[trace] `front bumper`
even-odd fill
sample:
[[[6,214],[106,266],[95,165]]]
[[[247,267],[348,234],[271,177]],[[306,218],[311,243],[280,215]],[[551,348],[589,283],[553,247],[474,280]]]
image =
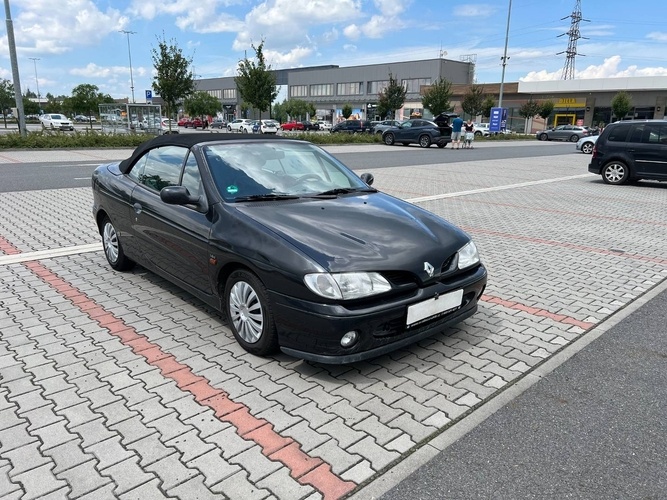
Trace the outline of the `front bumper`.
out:
[[[371,306],[354,309],[335,304],[315,303],[273,293],[272,299],[281,350],[292,356],[312,361],[330,364],[345,364],[372,358],[398,349],[433,335],[472,316],[477,310],[477,304],[487,283],[487,273],[485,267],[481,265],[476,269],[457,278],[418,289],[408,297],[379,299]],[[406,326],[408,306],[454,291],[463,290],[462,304],[452,311],[447,311],[410,327]],[[344,348],[339,344],[343,335],[352,330],[358,331],[359,339],[352,347]]]

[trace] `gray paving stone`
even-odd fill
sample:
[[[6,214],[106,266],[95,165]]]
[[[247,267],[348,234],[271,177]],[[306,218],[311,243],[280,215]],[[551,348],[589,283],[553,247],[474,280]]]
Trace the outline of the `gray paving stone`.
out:
[[[186,463],[216,448],[215,445],[206,442],[199,437],[198,432],[194,429],[165,442],[165,445],[175,448],[181,453],[181,460]]]
[[[366,434],[371,436],[375,439],[376,443],[382,446],[399,436],[402,432],[399,430],[388,426],[379,421],[376,415],[371,415],[366,419],[354,425],[354,428]]]
[[[50,458],[43,456],[39,449],[40,444],[38,440],[16,449],[2,452],[2,457],[11,461],[12,468],[9,474],[10,478],[33,469],[47,464],[53,466],[53,462]]]
[[[243,469],[230,477],[211,487],[211,490],[216,493],[224,494],[226,498],[233,499],[262,500],[268,498],[271,494],[266,490],[258,488],[248,480],[248,473]]]
[[[178,485],[197,475],[198,471],[187,467],[180,461],[178,454],[172,454],[157,461],[145,467],[145,470],[152,472],[162,481],[161,487],[164,491],[168,491]]]
[[[323,433],[334,439],[340,447],[346,449],[353,444],[363,439],[366,435],[365,433],[355,429],[347,424],[342,418],[336,417],[335,419],[321,426],[318,430],[319,433]]]
[[[268,490],[279,499],[302,499],[310,495],[315,491],[314,488],[308,485],[301,485],[291,477],[287,468],[283,468],[274,472],[257,483],[257,486]]]
[[[86,452],[94,455],[98,462],[97,467],[100,471],[127,459],[138,458],[132,451],[128,450],[120,444],[121,436],[114,436],[110,438],[85,448]]]
[[[110,426],[111,429],[119,434],[122,438],[121,443],[126,446],[130,444],[153,434],[156,432],[155,428],[147,426],[143,424],[139,415],[128,419],[127,419]]]
[[[205,441],[216,445],[217,447],[222,453],[224,459],[228,460],[257,445],[251,441],[243,439],[236,433],[236,429],[231,426],[222,431],[204,438]]]
[[[109,483],[104,486],[100,488],[94,490],[89,493],[79,497],[77,500],[116,500],[118,497],[114,494],[115,484],[113,483]]]
[[[212,450],[187,462],[188,467],[198,469],[203,475],[205,485],[209,487],[235,474],[242,469],[237,465],[232,465],[222,457],[220,450],[216,449]]]
[[[0,430],[6,429],[22,424],[26,424],[26,419],[18,416],[16,407],[9,407],[5,409],[0,411]]]
[[[360,484],[372,477],[376,472],[371,466],[370,462],[367,460],[363,460],[350,468],[342,474],[341,479],[348,481],[352,481],[358,484]]]
[[[55,464],[53,471],[54,475],[62,471],[66,470],[94,459],[94,455],[86,453],[83,450],[80,446],[81,439],[75,439],[43,451],[44,455],[51,457]]]
[[[228,459],[231,464],[237,465],[242,469],[249,474],[249,480],[255,484],[262,479],[284,466],[280,462],[272,461],[263,455],[259,446],[256,445]]]
[[[117,487],[113,491],[115,495],[120,495],[146,483],[155,478],[154,474],[149,474],[143,471],[137,464],[139,457],[133,455],[132,457],[116,463],[104,469],[101,463],[99,466],[101,473],[111,478]]]
[[[282,434],[283,437],[291,437],[300,444],[303,451],[307,453],[318,446],[332,438],[328,435],[311,429],[306,421],[301,421],[295,425],[284,430]],[[320,430],[324,428],[324,425]]]
[[[219,495],[210,491],[204,484],[204,478],[200,475],[188,480],[182,484],[167,490],[167,493],[176,497],[182,500],[204,500],[208,499],[213,500],[219,500]]]
[[[359,408],[362,411],[367,411],[376,416],[377,416],[380,422],[385,423],[395,418],[402,413],[402,411],[385,404],[378,397],[374,397],[360,405]]]
[[[21,499],[28,500],[42,498],[52,492],[68,487],[67,482],[59,479],[52,473],[53,464],[46,464],[32,469],[23,473],[17,475],[12,478],[13,481],[20,483],[25,493]]]
[[[95,461],[92,460],[63,471],[57,474],[58,479],[64,479],[73,490],[68,494],[72,498],[76,498],[85,494],[90,493],[111,483],[111,479],[100,474],[95,467]]]
[[[0,431],[0,448],[3,453],[19,448],[36,441],[35,437],[28,433],[27,429],[29,424],[26,422],[1,430]]]
[[[62,415],[67,421],[68,428],[72,428],[101,418],[101,415],[91,410],[89,401],[84,400],[84,402],[58,410],[58,414]]]
[[[363,460],[363,458],[359,455],[349,453],[334,440],[330,440],[311,450],[310,455],[313,457],[319,457],[331,466],[333,473],[339,475],[354,465]]]
[[[12,467],[11,465],[8,464],[0,466],[0,498],[6,499],[18,494],[15,498],[19,498],[24,494],[19,483],[15,483],[10,480],[9,473]]]
[[[119,498],[122,500],[161,500],[169,498],[173,498],[166,495],[160,488],[161,481],[159,479],[155,479],[139,486],[125,493],[121,494]]]
[[[120,400],[101,406],[96,409],[98,413],[104,416],[106,426],[110,426],[131,418],[139,416],[137,412],[128,409],[123,400]]]

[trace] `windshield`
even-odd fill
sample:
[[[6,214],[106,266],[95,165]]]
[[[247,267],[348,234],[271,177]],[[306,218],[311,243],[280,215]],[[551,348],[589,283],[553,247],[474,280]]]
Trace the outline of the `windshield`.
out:
[[[286,199],[277,195],[285,195],[292,197],[314,196],[327,192],[351,192],[369,190],[368,186],[350,170],[328,153],[313,144],[287,141],[251,141],[240,143],[207,145],[204,149],[204,155],[210,168],[216,187],[225,201],[231,202],[245,200],[249,197],[271,199]]]

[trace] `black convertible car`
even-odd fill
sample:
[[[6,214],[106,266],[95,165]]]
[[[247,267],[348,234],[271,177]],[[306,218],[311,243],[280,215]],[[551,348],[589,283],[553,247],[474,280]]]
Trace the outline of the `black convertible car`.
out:
[[[473,241],[466,233],[432,213],[372,188],[372,174],[356,175],[335,158],[310,142],[275,137],[241,135],[223,136],[197,133],[159,136],[139,146],[128,160],[98,166],[93,175],[94,213],[109,264],[115,270],[128,270],[136,263],[158,273],[224,313],[238,342],[249,352],[264,356],[278,349],[293,356],[326,363],[348,363],[377,356],[436,333],[474,314],[488,278]]]

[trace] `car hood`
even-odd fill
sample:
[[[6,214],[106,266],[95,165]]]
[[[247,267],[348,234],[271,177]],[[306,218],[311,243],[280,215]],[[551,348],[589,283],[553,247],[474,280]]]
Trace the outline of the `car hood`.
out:
[[[371,270],[403,270],[423,274],[426,261],[438,268],[447,259],[467,243],[471,239],[465,232],[431,213],[403,201],[381,193],[364,195],[345,195],[335,199],[259,202],[237,205],[236,209],[286,240],[321,267],[331,272]]]

